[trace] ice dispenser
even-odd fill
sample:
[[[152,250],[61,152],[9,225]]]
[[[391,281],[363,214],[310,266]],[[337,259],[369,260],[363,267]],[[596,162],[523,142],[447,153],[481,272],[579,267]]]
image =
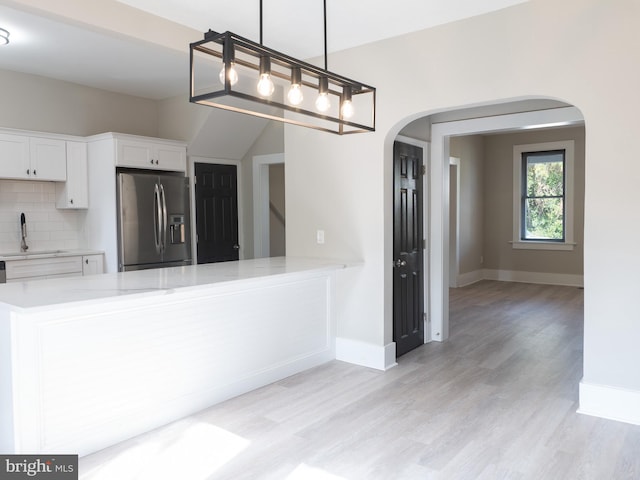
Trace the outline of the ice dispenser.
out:
[[[169,220],[169,224],[170,238],[171,244],[181,244],[185,243],[185,222],[184,215],[180,214],[171,214]]]

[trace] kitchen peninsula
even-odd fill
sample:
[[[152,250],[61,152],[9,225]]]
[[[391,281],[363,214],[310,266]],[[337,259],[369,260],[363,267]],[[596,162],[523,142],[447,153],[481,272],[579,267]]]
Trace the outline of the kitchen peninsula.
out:
[[[86,277],[7,284],[0,286],[0,449],[7,453],[70,453],[87,454],[198,411],[213,404],[335,358],[335,277],[345,264],[314,259],[280,257],[201,265],[105,274]]]

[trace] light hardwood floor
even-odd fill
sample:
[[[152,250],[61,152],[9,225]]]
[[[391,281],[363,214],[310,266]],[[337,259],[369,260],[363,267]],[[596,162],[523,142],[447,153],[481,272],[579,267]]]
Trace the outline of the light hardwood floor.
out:
[[[576,288],[485,281],[451,291],[451,333],[449,342],[424,345],[399,359],[399,365],[386,373],[334,361],[213,407],[201,413],[79,460],[81,480],[167,479],[185,480],[222,479],[287,479],[292,480],[375,479],[640,479],[640,427],[577,414],[578,383],[582,375],[583,291]]]

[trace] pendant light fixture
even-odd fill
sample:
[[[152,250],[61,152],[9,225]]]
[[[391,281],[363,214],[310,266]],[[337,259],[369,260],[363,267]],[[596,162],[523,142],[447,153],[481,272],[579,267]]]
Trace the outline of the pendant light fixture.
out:
[[[323,0],[324,14],[324,69],[263,46],[262,9],[262,0],[260,0],[260,44],[230,32],[218,33],[210,30],[204,34],[204,39],[190,44],[190,102],[339,134],[375,131],[375,88],[328,71],[327,66],[327,15],[326,0]]]

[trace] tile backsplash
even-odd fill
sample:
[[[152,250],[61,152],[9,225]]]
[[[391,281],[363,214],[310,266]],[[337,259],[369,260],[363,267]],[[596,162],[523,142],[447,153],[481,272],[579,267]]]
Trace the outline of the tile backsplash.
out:
[[[26,242],[30,251],[83,248],[85,243],[84,218],[86,214],[84,210],[60,210],[56,208],[55,182],[0,180],[0,253],[19,252],[21,236],[20,229],[20,214],[24,213],[26,217],[27,233]]]

